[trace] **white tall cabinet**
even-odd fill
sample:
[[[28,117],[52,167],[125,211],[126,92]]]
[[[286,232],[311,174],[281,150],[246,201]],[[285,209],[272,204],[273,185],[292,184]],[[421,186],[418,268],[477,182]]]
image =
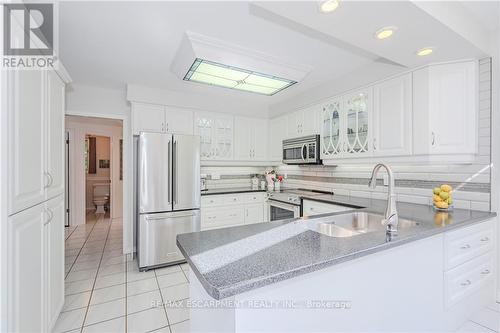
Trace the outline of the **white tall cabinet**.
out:
[[[477,63],[472,61],[434,65],[413,72],[413,85],[414,89],[413,102],[414,115],[413,132],[419,134],[419,140],[414,140],[414,154],[474,154],[477,150],[476,130],[477,118]]]
[[[5,223],[1,225],[2,241],[2,260],[6,260],[6,274],[2,275],[0,296],[5,307],[0,307],[2,322],[0,329],[11,332],[44,332],[51,331],[64,303],[64,115],[64,101],[66,76],[49,70],[19,70],[5,72],[2,83],[2,96],[5,122],[2,126],[5,142],[1,147],[2,160],[6,161],[2,166],[2,180],[6,180],[6,188],[1,189],[7,198],[6,210],[2,212]]]
[[[374,99],[373,108],[373,142],[372,147],[374,156],[410,155],[412,147],[412,74],[408,73],[379,83],[373,86],[373,92]]]

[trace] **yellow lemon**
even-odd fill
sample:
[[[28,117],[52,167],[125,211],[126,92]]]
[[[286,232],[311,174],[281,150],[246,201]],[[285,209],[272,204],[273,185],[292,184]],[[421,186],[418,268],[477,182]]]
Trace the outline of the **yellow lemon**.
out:
[[[440,189],[445,192],[450,192],[452,191],[452,187],[450,185],[444,184],[445,185],[441,185]]]
[[[444,192],[444,191],[442,192],[438,195],[442,198],[440,199],[447,200],[450,196],[448,192]]]
[[[447,201],[448,205],[451,205],[453,202],[451,196],[447,199],[446,203]]]
[[[449,206],[447,202],[441,201],[440,202],[436,202],[435,204],[437,208],[443,209],[447,209]]]
[[[439,195],[439,194],[441,191],[440,187],[437,187],[433,189],[433,193],[437,195]]]
[[[434,202],[438,202],[442,201],[442,198],[438,195],[434,195],[433,198]]]

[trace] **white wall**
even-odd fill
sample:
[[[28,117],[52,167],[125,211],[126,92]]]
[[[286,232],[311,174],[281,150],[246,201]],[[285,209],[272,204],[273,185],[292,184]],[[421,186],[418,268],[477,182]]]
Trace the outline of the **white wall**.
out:
[[[100,124],[93,122],[87,120],[89,119],[73,116],[66,116],[66,128],[70,134],[70,202],[70,225],[84,224],[86,211],[86,178],[84,162],[85,138],[86,135],[110,136],[111,156],[111,172],[110,176],[111,180],[111,218],[119,218],[123,216],[123,182],[119,178],[119,140],[122,139],[122,128],[114,122],[107,122],[104,120],[99,120]]]

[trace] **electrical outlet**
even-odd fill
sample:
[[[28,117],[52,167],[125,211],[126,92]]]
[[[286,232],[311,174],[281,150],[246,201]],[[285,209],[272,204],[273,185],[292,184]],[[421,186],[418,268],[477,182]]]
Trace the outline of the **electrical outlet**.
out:
[[[219,180],[221,176],[220,175],[219,173],[212,173],[211,175],[211,179],[214,180]]]

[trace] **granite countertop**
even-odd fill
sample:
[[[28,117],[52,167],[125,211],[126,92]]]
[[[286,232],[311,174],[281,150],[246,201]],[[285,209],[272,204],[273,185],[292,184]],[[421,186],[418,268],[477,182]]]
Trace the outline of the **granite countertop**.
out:
[[[224,188],[214,189],[202,190],[201,192],[201,196],[212,195],[230,194],[241,193],[263,192],[267,192],[267,190],[265,189],[247,187],[243,187],[241,188]]]
[[[346,214],[346,212],[327,214],[316,217],[292,219],[177,235],[177,244],[188,262],[192,270],[209,294],[216,299],[221,299],[347,261],[447,231],[471,225],[495,216],[496,213],[456,209],[448,213],[437,212],[430,206],[407,203],[397,203],[399,218],[420,222],[417,226],[409,228],[400,228],[397,236],[392,239],[388,239],[384,230],[366,233],[350,237],[340,238],[330,237],[312,230],[307,226],[318,220],[333,221],[336,215]],[[355,207],[363,207],[362,211],[380,214],[385,213],[386,201],[330,195],[326,195],[302,196],[304,198],[318,201],[349,205]]]

